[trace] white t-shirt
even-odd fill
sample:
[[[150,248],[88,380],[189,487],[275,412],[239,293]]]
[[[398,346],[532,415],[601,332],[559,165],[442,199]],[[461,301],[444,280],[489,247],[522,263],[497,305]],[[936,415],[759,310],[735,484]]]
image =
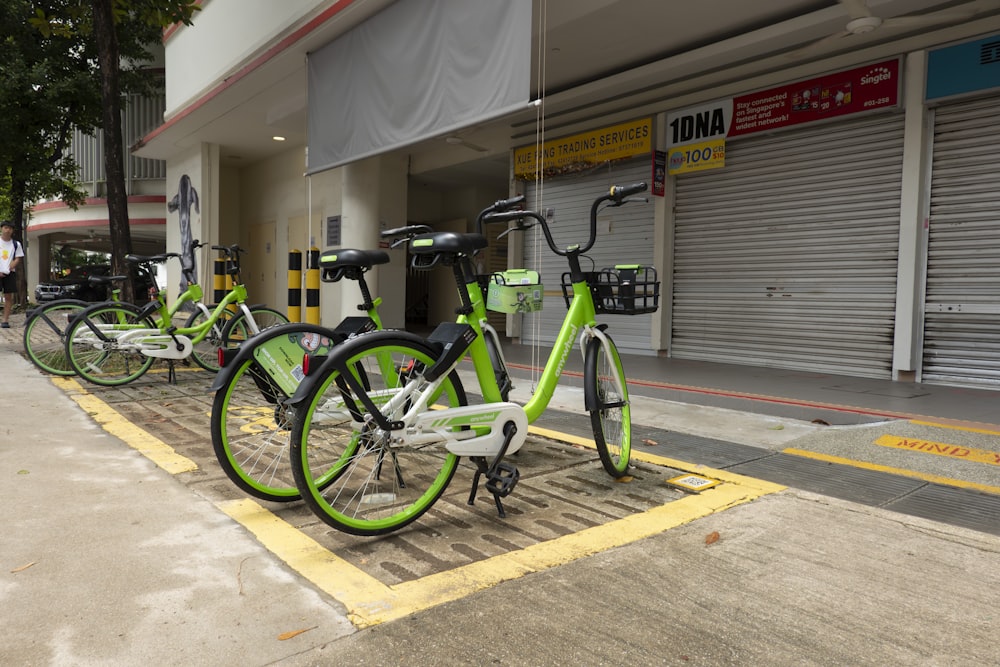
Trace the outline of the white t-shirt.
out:
[[[10,266],[15,257],[23,257],[24,255],[22,247],[20,243],[15,243],[13,239],[10,241],[4,241],[0,238],[0,274],[5,273],[10,273]],[[15,244],[16,246],[16,255],[15,252]]]

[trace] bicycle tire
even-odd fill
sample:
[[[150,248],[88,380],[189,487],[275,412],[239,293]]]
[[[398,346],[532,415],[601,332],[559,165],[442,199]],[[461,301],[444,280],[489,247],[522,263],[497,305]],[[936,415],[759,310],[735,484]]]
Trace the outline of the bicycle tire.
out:
[[[197,365],[210,372],[217,372],[220,368],[218,361],[218,350],[222,345],[224,328],[228,318],[226,314],[230,311],[223,311],[219,318],[213,322],[209,331],[205,338],[193,346],[191,356]],[[204,325],[211,316],[199,308],[189,316],[184,324],[185,328],[193,328]]]
[[[26,355],[31,362],[42,371],[59,376],[72,376],[74,372],[66,356],[65,343],[65,334],[74,316],[91,305],[87,302],[75,299],[64,299],[50,302],[34,309],[26,321],[23,336],[23,342]]]
[[[142,376],[152,365],[155,359],[145,355],[135,346],[120,346],[116,337],[131,329],[140,328],[158,329],[156,325],[149,317],[142,318],[139,307],[126,303],[102,303],[87,308],[74,319],[66,334],[66,356],[76,374],[91,383],[104,386],[118,386],[126,384]]]
[[[222,331],[222,345],[229,349],[238,347],[244,342],[253,336],[252,329],[247,323],[245,314],[240,310],[228,321]],[[280,312],[272,308],[261,306],[250,306],[250,311],[259,330],[263,331],[271,327],[289,323],[288,318]]]
[[[294,408],[287,404],[288,394],[254,357],[244,358],[242,352],[235,368],[223,371],[229,376],[215,394],[211,417],[211,431],[214,452],[221,468],[236,486],[251,496],[273,502],[290,502],[301,498],[291,467],[289,445]],[[332,331],[318,325],[303,323],[291,323],[269,329],[253,338],[248,344],[256,347],[282,336],[292,340],[297,334],[315,334],[322,337],[318,344],[328,349],[336,337]],[[301,352],[305,353],[306,347],[302,345]],[[298,348],[292,348],[291,353],[297,352]]]
[[[626,474],[629,464],[631,449],[631,418],[624,372],[618,351],[613,341],[608,337],[609,355],[597,337],[589,339],[586,347],[584,380],[596,403],[590,411],[591,421],[595,442],[601,462],[606,472],[614,478],[620,478]],[[616,376],[620,379],[621,393],[619,389],[619,383],[614,380]]]
[[[376,536],[399,530],[422,516],[443,494],[458,467],[459,458],[436,443],[410,448],[389,445],[386,434],[373,426],[375,422],[364,418],[371,414],[346,386],[341,373],[330,364],[297,409],[291,437],[291,464],[296,483],[304,500],[322,521],[339,530],[359,536]],[[384,406],[389,398],[411,382],[423,382],[412,375],[413,369],[432,365],[437,355],[423,339],[404,332],[373,332],[344,343],[331,360],[344,363],[340,368],[364,369],[361,379],[367,399]],[[453,371],[445,380],[436,403],[454,407],[468,404],[459,376]],[[399,418],[401,410],[388,417]]]

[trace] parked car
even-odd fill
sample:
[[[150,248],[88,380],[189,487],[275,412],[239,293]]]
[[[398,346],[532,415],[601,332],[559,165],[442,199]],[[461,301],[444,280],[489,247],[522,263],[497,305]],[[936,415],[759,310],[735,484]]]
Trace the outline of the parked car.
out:
[[[93,302],[103,301],[111,297],[107,285],[90,285],[89,276],[104,276],[111,275],[111,267],[107,264],[81,266],[73,269],[63,278],[40,284],[36,287],[34,294],[37,304],[59,299],[70,298]],[[138,279],[136,283],[136,299],[142,302],[146,300],[149,288],[155,284],[152,277],[144,271],[138,271]]]

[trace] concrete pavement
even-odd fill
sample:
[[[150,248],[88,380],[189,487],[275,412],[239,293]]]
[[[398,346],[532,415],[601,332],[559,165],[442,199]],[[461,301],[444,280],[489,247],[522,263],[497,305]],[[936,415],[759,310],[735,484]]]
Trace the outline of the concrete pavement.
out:
[[[995,593],[1000,583],[1000,537],[791,489],[766,494],[619,546],[525,573],[387,623],[357,630],[341,601],[297,571],[226,514],[204,488],[185,483],[97,425],[68,395],[19,356],[21,330],[17,322],[0,335],[0,366],[6,391],[0,418],[0,501],[5,526],[0,536],[0,620],[6,636],[0,646],[0,664],[60,665],[203,664],[217,665],[566,664],[841,665],[845,664],[988,665],[997,662]],[[669,414],[672,431],[697,425],[711,424],[722,435],[774,447],[832,437],[816,425],[694,406],[651,403],[636,421]],[[146,433],[156,436],[159,420],[134,420]]]

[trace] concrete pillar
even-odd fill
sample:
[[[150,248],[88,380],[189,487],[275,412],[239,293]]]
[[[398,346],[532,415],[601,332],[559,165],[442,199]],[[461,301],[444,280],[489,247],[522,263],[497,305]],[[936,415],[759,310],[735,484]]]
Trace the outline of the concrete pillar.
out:
[[[381,184],[381,157],[375,157],[343,166],[343,186],[341,224],[341,247],[373,249],[378,247],[380,227],[379,219]],[[345,317],[358,315],[358,286],[352,281],[343,281],[342,295],[339,314],[323,313],[323,321],[328,325],[336,325]],[[372,271],[365,277],[374,296],[381,294],[376,272]]]

